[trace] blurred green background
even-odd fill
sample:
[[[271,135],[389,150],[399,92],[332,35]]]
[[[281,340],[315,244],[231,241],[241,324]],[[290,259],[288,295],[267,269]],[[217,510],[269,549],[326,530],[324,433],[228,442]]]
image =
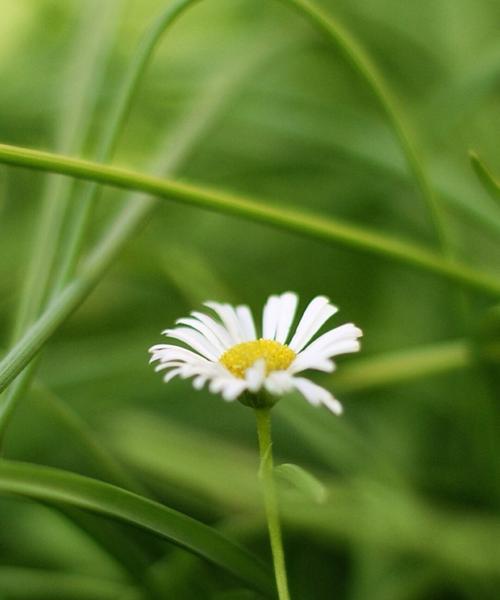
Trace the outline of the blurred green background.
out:
[[[477,600],[498,598],[500,582],[500,449],[498,364],[484,358],[484,332],[499,331],[494,300],[429,274],[339,245],[333,246],[234,218],[162,202],[89,298],[47,344],[34,384],[18,406],[6,438],[6,458],[40,463],[107,480],[88,445],[74,432],[75,420],[158,500],[226,531],[268,561],[269,553],[256,476],[258,466],[253,415],[243,405],[226,403],[177,379],[166,387],[148,364],[147,348],[161,340],[160,331],[208,299],[249,304],[258,315],[268,294],[295,289],[305,304],[312,296],[326,293],[341,310],[336,322],[353,321],[364,329],[363,354],[340,360],[338,373],[318,378],[344,402],[345,415],[338,419],[293,397],[283,399],[274,412],[276,460],[300,464],[320,479],[329,491],[324,503],[283,485],[284,530],[292,596],[297,600]],[[112,163],[149,172],[155,155],[182,152],[174,176],[321,215],[336,217],[436,248],[436,238],[427,209],[382,110],[359,75],[298,15],[279,2],[248,0],[211,0],[188,11],[162,41],[135,100]],[[391,0],[316,2],[348,28],[379,68],[403,108],[442,206],[454,256],[478,269],[499,273],[500,207],[481,188],[466,157],[472,147],[500,174],[500,81],[500,3],[496,0],[439,0],[414,3]],[[0,26],[0,142],[94,157],[121,82],[143,32],[167,2],[159,0],[2,0]],[[112,554],[59,511],[18,498],[0,497],[0,598],[142,598],[144,592]],[[7,349],[36,239],[43,197],[52,176],[0,167],[0,344]],[[167,599],[232,599],[257,597],[214,568],[127,526],[92,518],[95,529],[117,531],[159,576]],[[123,204],[124,192],[104,188],[84,247],[90,249]],[[87,184],[72,183],[69,190],[76,205]]]

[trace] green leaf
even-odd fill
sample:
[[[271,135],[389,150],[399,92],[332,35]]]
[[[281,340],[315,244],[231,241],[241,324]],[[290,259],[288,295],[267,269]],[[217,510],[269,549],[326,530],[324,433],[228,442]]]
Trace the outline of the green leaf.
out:
[[[277,466],[274,470],[278,479],[292,486],[302,493],[303,495],[317,503],[321,503],[325,502],[327,495],[325,486],[312,474],[303,468],[297,465],[288,463]]]
[[[500,199],[500,182],[496,180],[491,172],[474,151],[470,151],[469,156],[471,164],[479,180],[486,191],[497,203]]]
[[[128,600],[139,600],[143,595],[135,589],[124,584],[102,579],[98,579],[71,573],[50,570],[19,567],[0,566],[0,599],[8,598],[12,600],[54,600],[54,598],[63,598],[67,600],[113,600],[117,598],[122,598]]]
[[[241,547],[227,539],[214,529],[174,510],[142,497],[106,483],[61,470],[30,464],[2,460],[0,464],[0,493],[14,494],[48,503],[76,507],[137,526],[204,558],[227,571],[237,578],[268,596],[272,596],[273,583],[267,570],[257,558]]]

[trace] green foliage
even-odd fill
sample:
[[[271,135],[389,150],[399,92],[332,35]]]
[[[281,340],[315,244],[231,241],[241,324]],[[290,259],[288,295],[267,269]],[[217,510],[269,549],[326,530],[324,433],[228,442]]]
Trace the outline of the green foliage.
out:
[[[40,171],[0,167],[0,387],[0,537],[0,599],[252,599],[269,590],[270,554],[257,471],[258,461],[253,415],[240,404],[228,404],[179,380],[165,386],[147,364],[147,348],[159,340],[160,331],[207,299],[248,303],[257,312],[269,293],[294,289],[305,303],[313,294],[326,294],[365,332],[363,354],[339,361],[338,372],[316,378],[344,402],[345,414],[338,419],[292,395],[273,408],[274,451],[278,479],[290,589],[293,600],[494,600],[500,584],[499,275],[498,142],[499,3],[467,0],[409,3],[392,0],[355,1],[261,0],[31,1],[3,0],[0,24],[0,64],[2,75],[0,162]]]

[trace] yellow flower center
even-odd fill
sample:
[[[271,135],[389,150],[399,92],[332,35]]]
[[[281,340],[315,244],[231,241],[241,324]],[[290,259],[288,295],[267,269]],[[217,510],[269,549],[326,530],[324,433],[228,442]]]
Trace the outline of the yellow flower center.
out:
[[[266,364],[266,374],[272,371],[287,369],[293,361],[296,355],[295,352],[285,345],[273,340],[262,339],[240,343],[232,347],[224,352],[219,359],[219,362],[235,376],[243,379],[245,376],[245,371],[249,368],[259,359],[264,359]]]

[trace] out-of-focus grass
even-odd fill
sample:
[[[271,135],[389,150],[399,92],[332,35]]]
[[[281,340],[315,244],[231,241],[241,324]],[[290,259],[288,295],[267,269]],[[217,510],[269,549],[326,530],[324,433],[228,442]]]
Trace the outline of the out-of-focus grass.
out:
[[[105,455],[152,497],[220,528],[267,560],[268,548],[256,480],[253,416],[239,404],[229,405],[180,381],[164,386],[147,365],[147,350],[167,325],[208,298],[249,303],[257,311],[269,293],[294,288],[305,300],[317,293],[327,294],[365,332],[363,355],[339,362],[339,373],[322,379],[346,404],[341,420],[309,407],[294,397],[283,399],[275,411],[275,451],[280,461],[304,466],[329,489],[325,504],[284,487],[281,491],[293,598],[362,600],[495,599],[500,581],[500,497],[498,322],[493,300],[420,272],[259,225],[171,204],[158,207],[94,292],[47,345],[33,389],[23,397],[7,433],[6,456],[114,481],[97,457]],[[178,145],[197,126],[198,107],[210,90],[219,109],[178,170],[178,177],[327,217],[341,218],[435,248],[435,235],[400,148],[376,100],[341,56],[326,45],[310,26],[279,3],[250,0],[206,0],[183,17],[166,37],[148,70],[119,143],[115,164],[144,171],[159,147],[168,156],[185,150]],[[378,0],[368,3],[324,0],[317,4],[341,20],[374,60],[407,115],[440,204],[456,259],[496,276],[500,267],[498,203],[486,192],[467,161],[472,147],[495,174],[500,172],[500,151],[497,144],[500,53],[497,32],[500,4],[483,0],[442,0],[417,4]],[[0,25],[0,120],[1,142],[58,151],[57,130],[68,134],[83,95],[62,93],[71,58],[79,47],[81,66],[89,62],[97,31],[88,22],[90,6],[59,0],[3,1]],[[0,500],[0,598],[81,598],[138,597],[140,586],[88,532],[105,528],[99,520],[85,525],[39,505],[4,496]],[[1,168],[0,207],[0,344],[7,349],[39,218],[47,176]],[[172,598],[247,598],[237,582],[151,538],[109,521],[107,530],[128,541]],[[84,90],[97,106],[82,148],[83,157],[92,158],[120,82],[141,34],[165,2],[118,2],[100,49],[110,51],[102,86]],[[123,204],[123,192],[106,190],[94,213],[85,248],[90,249]],[[222,81],[239,63],[253,66],[232,89]],[[82,439],[68,425],[73,417],[88,434]],[[78,203],[83,184],[75,184],[70,202]],[[76,414],[58,412],[47,396]]]

